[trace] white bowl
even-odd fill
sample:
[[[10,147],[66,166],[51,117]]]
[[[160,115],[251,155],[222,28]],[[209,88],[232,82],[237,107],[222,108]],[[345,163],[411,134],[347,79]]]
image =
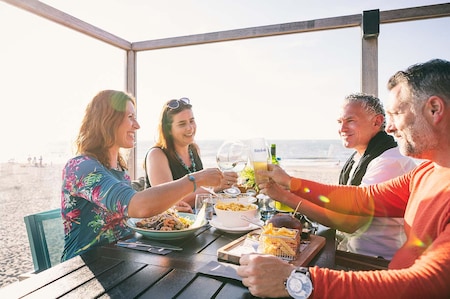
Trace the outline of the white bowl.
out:
[[[220,197],[216,200],[218,201],[225,202],[225,203],[234,202],[239,202],[243,204],[245,204],[256,203],[257,199],[256,197],[250,196],[245,194],[241,194],[235,197],[228,197],[226,196]]]
[[[243,215],[250,219],[254,219],[256,223],[257,221],[258,209],[257,205],[250,203],[244,203],[237,201],[231,201],[228,200],[224,201],[218,201],[214,207],[217,219],[223,226],[232,228],[233,227],[245,227],[251,224],[240,217]],[[247,210],[229,210],[221,209],[221,207],[231,208],[232,207],[240,207],[238,206],[247,208]]]

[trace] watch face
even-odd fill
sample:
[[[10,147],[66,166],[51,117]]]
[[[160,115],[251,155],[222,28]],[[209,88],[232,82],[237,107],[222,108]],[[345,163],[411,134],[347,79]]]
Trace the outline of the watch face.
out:
[[[300,273],[294,273],[294,274],[290,276],[287,282],[286,286],[289,293],[293,298],[298,299],[302,299],[307,298],[311,295],[313,288],[311,280],[304,274]]]
[[[294,292],[297,293],[301,291],[303,285],[300,279],[291,279],[289,284],[289,288]]]

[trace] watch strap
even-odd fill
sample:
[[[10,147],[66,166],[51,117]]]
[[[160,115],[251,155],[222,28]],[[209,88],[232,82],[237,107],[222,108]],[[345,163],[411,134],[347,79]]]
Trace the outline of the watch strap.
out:
[[[297,267],[292,271],[298,272],[296,273],[301,273],[305,274],[309,279],[310,277],[309,268],[305,267]]]

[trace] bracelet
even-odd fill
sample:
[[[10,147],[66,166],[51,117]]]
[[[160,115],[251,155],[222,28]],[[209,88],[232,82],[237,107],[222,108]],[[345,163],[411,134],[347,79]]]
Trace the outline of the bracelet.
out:
[[[193,192],[195,192],[197,188],[197,183],[196,185],[195,177],[193,175],[189,174],[187,176],[188,180],[192,182],[194,186],[194,188]]]

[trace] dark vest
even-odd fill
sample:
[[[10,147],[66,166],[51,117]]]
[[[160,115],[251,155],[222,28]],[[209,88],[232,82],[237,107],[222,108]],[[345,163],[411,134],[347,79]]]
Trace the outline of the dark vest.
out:
[[[393,148],[397,146],[397,144],[393,137],[389,135],[384,131],[379,131],[370,141],[368,145],[366,150],[360,160],[349,182],[349,175],[354,163],[353,159],[357,152],[354,152],[346,162],[343,167],[340,174],[339,180],[339,184],[344,185],[350,184],[356,186],[360,185],[363,178],[366,172],[369,163],[374,159],[379,156],[384,152],[389,149]]]
[[[176,180],[185,176],[188,172],[183,166],[177,158],[173,156],[168,153],[167,149],[163,149],[158,147],[163,151],[167,158],[169,162],[169,166],[172,173],[172,180]],[[194,159],[196,168],[196,171],[202,170],[203,168],[202,162],[197,151],[196,147],[190,144],[190,149],[192,149]],[[149,180],[145,161],[147,157],[148,153],[147,151],[144,162],[145,176],[145,188],[151,187]],[[190,166],[190,172],[193,172],[192,165]],[[154,148],[156,147],[151,147]]]

